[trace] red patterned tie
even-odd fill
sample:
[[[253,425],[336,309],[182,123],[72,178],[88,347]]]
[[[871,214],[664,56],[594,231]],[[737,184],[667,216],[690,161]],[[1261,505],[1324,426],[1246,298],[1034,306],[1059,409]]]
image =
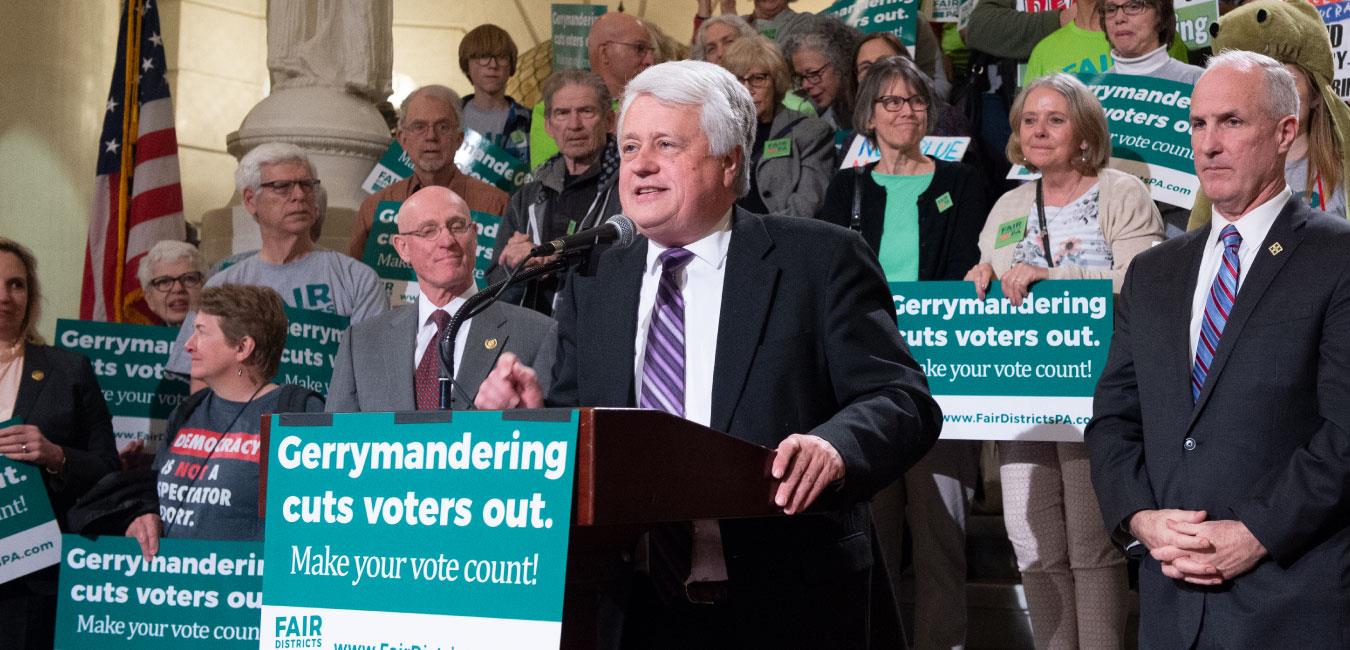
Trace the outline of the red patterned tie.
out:
[[[444,335],[445,329],[450,319],[450,315],[444,310],[436,309],[430,317],[437,325],[436,335],[430,341],[414,374],[416,402],[416,410],[435,410],[439,408],[439,377],[440,365],[438,343]]]

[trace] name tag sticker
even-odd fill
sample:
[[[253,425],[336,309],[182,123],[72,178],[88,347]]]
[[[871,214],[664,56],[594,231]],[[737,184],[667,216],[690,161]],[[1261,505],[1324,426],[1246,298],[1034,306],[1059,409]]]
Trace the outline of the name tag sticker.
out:
[[[779,139],[765,141],[763,155],[763,159],[771,159],[790,155],[792,142],[790,138],[783,138]]]
[[[953,204],[953,201],[949,192],[943,194],[936,199],[936,205],[940,213],[944,212],[951,208]]]
[[[1005,222],[999,225],[996,237],[995,244],[996,249],[1022,241],[1025,237],[1028,218],[1027,216],[1022,216]]]

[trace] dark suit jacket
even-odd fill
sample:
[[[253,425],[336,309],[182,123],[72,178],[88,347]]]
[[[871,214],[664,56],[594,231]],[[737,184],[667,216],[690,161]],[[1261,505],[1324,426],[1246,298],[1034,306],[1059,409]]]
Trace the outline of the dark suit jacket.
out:
[[[23,370],[13,415],[38,428],[48,440],[63,447],[66,457],[65,470],[57,475],[41,472],[57,520],[62,530],[66,530],[65,514],[79,497],[105,475],[119,468],[117,454],[109,411],[89,360],[81,355],[47,346],[31,344],[26,345]],[[46,570],[27,576],[31,588],[44,593],[55,593],[55,570]]]
[[[814,220],[754,215],[736,208],[725,271],[712,392],[711,428],[771,449],[792,433],[808,433],[827,439],[842,456],[847,470],[843,486],[822,503],[819,514],[722,522],[724,549],[732,584],[761,586],[777,582],[791,586],[829,581],[871,566],[865,500],[923,456],[940,434],[941,415],[922,374],[898,334],[891,297],[874,256],[856,233]],[[549,399],[551,404],[622,407],[635,404],[634,355],[638,301],[648,242],[641,238],[633,246],[600,255],[593,275],[577,274],[559,300],[559,355]]]
[[[1240,519],[1270,553],[1251,571],[1216,589],[1193,586],[1164,577],[1156,560],[1144,556],[1140,573],[1141,647],[1184,648],[1198,641],[1202,647],[1346,647],[1350,642],[1350,397],[1350,224],[1307,208],[1294,196],[1278,216],[1242,284],[1198,402],[1191,404],[1189,330],[1193,296],[1197,275],[1209,228],[1200,229],[1163,243],[1135,258],[1122,287],[1109,360],[1097,387],[1093,419],[1086,431],[1095,489],[1109,529],[1118,530],[1136,510],[1164,508],[1206,510],[1210,519]]]
[[[412,304],[398,307],[348,328],[340,344],[326,403],[327,412],[404,411],[415,410],[413,358],[418,327],[418,305]],[[538,368],[546,379],[552,367],[556,348],[556,325],[553,320],[536,312],[505,303],[496,303],[472,319],[460,365],[456,372],[456,389],[452,391],[452,408],[458,410],[471,409],[479,387],[503,351],[512,351],[526,364]]]

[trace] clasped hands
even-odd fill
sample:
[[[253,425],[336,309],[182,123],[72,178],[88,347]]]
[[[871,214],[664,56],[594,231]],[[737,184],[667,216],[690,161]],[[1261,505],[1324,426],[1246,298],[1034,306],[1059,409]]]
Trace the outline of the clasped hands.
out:
[[[783,509],[785,514],[797,514],[810,507],[827,487],[845,477],[845,467],[841,455],[829,442],[817,436],[805,434],[793,434],[784,439],[777,448],[770,474],[780,483],[775,494],[775,504]],[[482,383],[475,401],[475,407],[481,410],[498,410],[520,408],[539,408],[543,406],[543,394],[534,370],[520,362],[514,354],[504,351],[493,370]]]
[[[1149,551],[1152,557],[1160,562],[1164,575],[1193,584],[1210,586],[1219,585],[1248,571],[1268,552],[1240,520],[1207,520],[1207,512],[1175,509],[1137,511],[1129,520],[1129,530]]]

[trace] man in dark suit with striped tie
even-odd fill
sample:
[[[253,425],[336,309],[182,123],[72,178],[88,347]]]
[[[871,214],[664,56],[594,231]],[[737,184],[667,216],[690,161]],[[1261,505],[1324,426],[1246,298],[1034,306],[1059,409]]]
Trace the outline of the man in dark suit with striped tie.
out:
[[[1149,648],[1345,647],[1350,641],[1350,304],[1350,225],[1310,208],[1287,188],[1283,163],[1297,133],[1298,97],[1293,76],[1274,59],[1248,52],[1226,52],[1212,59],[1195,88],[1191,106],[1191,128],[1197,175],[1214,208],[1212,223],[1136,256],[1123,285],[1109,360],[1097,387],[1093,419],[1086,431],[1094,483],[1106,524],[1126,551],[1140,558],[1140,647]]]
[[[876,260],[857,233],[815,220],[758,216],[732,207],[748,187],[747,154],[754,137],[755,109],[748,92],[730,73],[710,63],[683,61],[653,66],[628,84],[618,128],[620,201],[644,237],[631,247],[602,253],[591,273],[574,276],[558,299],[559,353],[548,403],[573,406],[639,406],[665,411],[777,451],[772,473],[783,481],[775,496],[786,517],[697,522],[688,536],[679,591],[659,586],[655,556],[650,590],[666,597],[643,599],[641,584],[626,613],[624,636],[627,647],[776,647],[855,648],[866,646],[869,574],[873,562],[868,532],[866,500],[924,455],[939,434],[941,414],[917,365],[898,336],[892,300]],[[478,408],[536,407],[545,403],[532,371],[504,355],[479,391]]]

